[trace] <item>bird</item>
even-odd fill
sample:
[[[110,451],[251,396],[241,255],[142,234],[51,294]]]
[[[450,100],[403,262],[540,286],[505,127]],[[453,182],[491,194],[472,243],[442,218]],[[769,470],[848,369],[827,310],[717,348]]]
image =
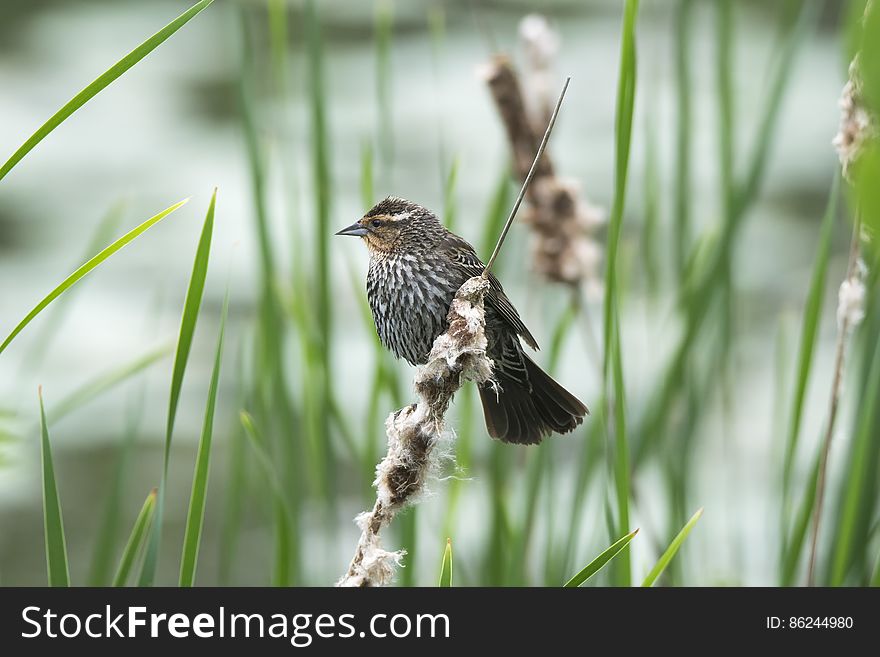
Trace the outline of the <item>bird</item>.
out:
[[[335,234],[360,237],[366,245],[370,258],[366,282],[367,297],[380,342],[397,357],[415,365],[426,364],[435,339],[445,331],[448,311],[457,291],[467,279],[483,274],[484,266],[469,242],[447,229],[429,209],[402,198],[391,196],[379,202],[359,220]],[[484,300],[487,355],[493,362],[494,386],[490,382],[480,385],[479,390],[488,435],[506,443],[537,444],[552,433],[564,434],[575,429],[589,412],[586,406],[539,367],[524,350],[522,342],[537,351],[538,345],[506,294],[499,280],[489,273],[489,288]]]

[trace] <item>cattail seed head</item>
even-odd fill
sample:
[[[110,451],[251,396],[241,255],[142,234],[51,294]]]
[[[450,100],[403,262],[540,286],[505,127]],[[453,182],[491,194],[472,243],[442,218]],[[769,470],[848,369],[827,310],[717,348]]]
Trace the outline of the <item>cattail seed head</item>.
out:
[[[859,59],[858,54],[849,65],[849,78],[843,89],[839,102],[841,113],[840,123],[838,131],[832,142],[838,153],[844,176],[851,181],[852,169],[867,143],[877,137],[878,131],[878,124],[877,119],[867,107],[863,97],[861,76],[859,70]]]
[[[841,331],[854,329],[864,319],[865,311],[866,290],[864,280],[866,269],[863,261],[859,260],[852,276],[843,281],[839,289],[837,315],[838,326]]]
[[[447,330],[436,338],[427,363],[419,368],[415,381],[418,402],[389,415],[386,421],[388,444],[387,454],[377,466],[374,484],[377,490],[377,500],[372,511],[360,514],[356,520],[361,532],[356,552],[347,572],[336,586],[356,587],[381,586],[390,583],[396,570],[401,564],[405,551],[388,551],[381,547],[380,532],[399,511],[418,500],[425,490],[427,480],[436,468],[438,460],[436,447],[445,434],[444,416],[455,393],[466,379],[481,384],[491,382],[493,362],[486,356],[485,318],[483,300],[490,287],[489,279],[478,276],[468,280],[461,286],[452,303],[447,318]]]

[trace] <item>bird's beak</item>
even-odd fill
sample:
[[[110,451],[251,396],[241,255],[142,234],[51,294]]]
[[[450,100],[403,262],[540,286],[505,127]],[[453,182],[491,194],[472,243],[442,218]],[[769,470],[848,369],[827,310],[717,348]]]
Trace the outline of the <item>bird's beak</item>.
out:
[[[341,235],[356,236],[361,237],[367,234],[368,230],[361,224],[357,222],[347,227],[334,234]]]

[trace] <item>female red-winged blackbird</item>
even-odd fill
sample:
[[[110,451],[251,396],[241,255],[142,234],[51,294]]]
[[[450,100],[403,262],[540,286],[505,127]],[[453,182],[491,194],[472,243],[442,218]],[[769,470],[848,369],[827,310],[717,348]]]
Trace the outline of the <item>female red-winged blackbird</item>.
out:
[[[466,280],[482,273],[484,266],[469,243],[446,229],[431,211],[407,200],[390,197],[377,204],[360,220],[336,234],[362,237],[371,254],[367,282],[367,294],[380,341],[398,357],[403,357],[413,365],[426,363],[434,341],[445,329],[448,310],[457,291]],[[491,436],[510,443],[535,444],[551,432],[566,433],[578,426],[588,412],[587,407],[550,377],[524,353],[519,337],[535,350],[538,345],[504,292],[500,282],[490,273],[490,288],[485,298],[487,354],[494,362],[493,374],[501,390],[497,392],[487,385],[479,387],[487,429]]]

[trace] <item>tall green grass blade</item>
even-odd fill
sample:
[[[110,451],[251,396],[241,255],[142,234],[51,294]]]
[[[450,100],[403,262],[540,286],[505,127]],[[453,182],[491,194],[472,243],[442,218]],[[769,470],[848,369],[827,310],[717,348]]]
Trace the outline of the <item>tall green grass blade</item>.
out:
[[[559,510],[559,498],[560,478],[555,472],[557,461],[556,452],[559,451],[559,443],[551,442],[548,446],[548,456],[542,470],[541,476],[543,485],[539,495],[543,498],[545,522],[544,532],[544,539],[542,548],[543,558],[542,580],[537,581],[544,583],[562,580],[564,576],[564,568],[561,562],[561,556],[564,548],[558,538],[557,526],[560,515]]]
[[[333,442],[327,439],[330,435],[330,419],[332,415],[332,349],[327,346],[333,332],[332,300],[333,296],[330,270],[329,239],[333,231],[330,222],[332,195],[329,134],[326,105],[323,41],[317,3],[313,0],[308,0],[306,7],[309,94],[311,106],[312,162],[315,205],[315,313],[317,318],[318,340],[309,347],[314,366],[309,374],[311,384],[316,384],[315,415],[317,433],[313,433],[314,467],[319,476],[319,484],[327,502],[332,506],[337,498],[333,494],[335,476]]]
[[[693,0],[679,0],[676,15],[675,56],[675,83],[677,103],[676,122],[675,219],[673,250],[677,276],[680,282],[683,278],[687,255],[690,248],[691,230],[690,210],[692,201],[691,190],[691,137],[693,133],[691,92],[692,86],[691,73],[692,57],[691,53]]]
[[[451,538],[447,538],[446,546],[442,558],[440,575],[439,580],[439,587],[452,587],[453,581],[453,562],[452,543]]]
[[[435,99],[439,102],[444,92],[442,64],[444,51],[444,44],[446,36],[446,18],[444,9],[441,4],[432,4],[428,9],[428,25],[431,43],[431,58]],[[445,129],[443,113],[438,111],[436,128],[438,173],[441,189],[445,184],[445,179],[447,167]]]
[[[877,343],[877,333],[880,329],[880,324],[874,320],[873,331],[865,332],[873,338],[862,346],[871,345],[865,352],[867,376],[859,407],[851,448],[850,456],[845,473],[841,480],[841,504],[834,536],[833,551],[830,561],[830,586],[842,586],[852,571],[867,572],[853,567],[857,560],[863,556],[869,540],[868,531],[876,505],[877,487],[876,475],[880,450],[880,406],[877,402],[880,397],[880,347]],[[867,354],[873,349],[873,356],[867,368]]]
[[[365,212],[376,203],[374,187],[374,170],[373,161],[374,157],[372,145],[369,141],[364,141],[361,148],[360,192],[362,209]]]
[[[824,297],[824,291],[831,248],[831,240],[838,202],[839,188],[839,176],[835,175],[821,227],[817,252],[802,322],[795,387],[791,403],[790,416],[783,463],[783,515],[787,518],[791,478],[799,436],[807,385],[810,377]]]
[[[403,396],[396,373],[389,364],[389,354],[378,339],[368,302],[364,290],[363,274],[356,271],[354,264],[350,260],[347,262],[350,282],[359,306],[361,318],[366,334],[371,337],[375,356],[375,363],[369,396],[366,432],[362,459],[365,500],[373,497],[372,484],[380,448],[381,417],[384,410],[381,404],[382,395],[387,392],[394,404],[399,407],[403,404]],[[362,143],[360,184],[361,200],[364,212],[375,203],[375,186],[373,160],[373,150],[369,141]]]
[[[443,220],[448,230],[455,232],[457,214],[457,207],[456,190],[458,173],[460,161],[458,157],[453,157],[449,171],[445,181],[444,190]]]
[[[788,30],[783,41],[775,69],[772,74],[767,99],[761,114],[762,118],[743,182],[737,183],[733,201],[725,213],[725,219],[718,237],[707,244],[706,240],[698,240],[691,253],[706,249],[702,267],[695,268],[683,288],[682,300],[686,308],[685,325],[669,363],[641,420],[636,435],[641,439],[635,444],[633,467],[638,467],[644,460],[651,448],[656,449],[667,432],[663,430],[671,410],[676,407],[675,400],[683,389],[682,381],[687,369],[689,356],[716,298],[717,285],[724,275],[732,254],[745,217],[760,192],[764,169],[772,144],[783,98],[799,46],[813,24],[818,6],[814,3],[788,3],[785,7],[793,7],[794,17],[785,22]]]
[[[130,362],[94,378],[72,392],[55,405],[50,408],[48,414],[55,424],[70,413],[78,409],[127,380],[143,372],[150,367],[164,359],[171,354],[173,347],[169,345],[165,345],[140,356]]]
[[[66,313],[66,309],[72,298],[72,291],[59,299],[48,316],[44,318],[41,329],[33,341],[30,349],[22,361],[21,372],[38,371],[48,351],[49,346],[62,324]],[[123,218],[125,206],[124,202],[118,202],[112,206],[99,222],[88,241],[87,246],[82,255],[76,262],[82,262],[87,260],[105,244],[111,240]]]
[[[560,316],[557,322],[551,338],[550,346],[548,350],[547,367],[547,371],[551,373],[555,372],[562,355],[566,339],[576,320],[582,309],[581,309],[577,293],[574,293],[570,302]]]
[[[41,449],[44,519],[45,546],[47,562],[48,584],[53,587],[66,587],[70,585],[67,549],[59,495],[57,487],[41,388],[39,394],[41,421],[40,427],[41,433]]]
[[[866,106],[866,110],[875,117],[880,111],[880,7],[872,2],[865,6],[863,17],[849,30],[860,47],[858,67],[861,80],[860,91],[860,99]],[[852,167],[851,174],[854,179],[857,203],[865,230],[874,235],[880,233],[880,191],[876,183],[880,174],[880,144],[876,138],[866,140],[859,150],[857,167]],[[880,250],[877,246],[877,239],[865,241],[866,250],[873,252],[874,260],[880,260]],[[853,3],[854,7],[864,3]]]
[[[723,211],[725,215],[725,222],[729,222],[728,216],[732,214],[733,198],[735,192],[734,171],[734,146],[736,139],[735,110],[733,98],[733,35],[734,21],[732,0],[720,0],[716,5],[716,34],[717,46],[716,71],[718,104],[719,152],[719,185],[721,190]]]
[[[126,427],[109,491],[106,495],[105,503],[100,527],[97,534],[89,571],[88,581],[90,586],[106,586],[111,583],[113,562],[116,550],[118,529],[121,521],[121,504],[125,491],[125,484],[129,479],[135,442],[143,415],[144,401],[144,388],[142,387],[134,397],[127,411]]]
[[[136,558],[143,549],[146,542],[156,506],[157,494],[155,487],[148,495],[137,517],[123,552],[113,583],[114,588],[126,586]]]
[[[662,248],[662,241],[658,238],[661,216],[661,199],[660,186],[661,168],[658,153],[656,118],[650,113],[645,116],[645,154],[643,191],[644,199],[644,215],[640,245],[644,264],[644,274],[646,286],[650,297],[656,297],[661,279],[659,253]],[[653,105],[657,95],[656,92],[649,101]],[[682,239],[677,234],[676,239]]]
[[[614,315],[616,311],[617,293],[617,269],[618,249],[622,229],[631,138],[636,85],[636,60],[635,29],[639,0],[626,0],[621,36],[620,62],[615,117],[615,180],[614,199],[608,229],[608,235],[606,251],[606,285],[608,290],[604,311],[604,333],[606,348],[605,364],[603,369],[607,378],[612,368],[612,354],[608,347],[614,327]]]
[[[0,181],[41,141],[77,110],[108,86],[160,45],[184,25],[213,2],[213,0],[201,0],[130,52],[81,91],[43,124],[0,168]]]
[[[739,184],[733,209],[737,223],[743,216],[749,207],[757,198],[765,179],[765,172],[771,148],[786,89],[793,77],[792,72],[797,52],[810,30],[815,27],[820,7],[814,3],[797,0],[788,2],[784,5],[782,25],[789,30],[783,41],[776,68],[772,78],[766,104],[761,114],[762,118],[750,157],[748,161],[749,165],[743,181]]]
[[[873,587],[880,587],[880,551],[878,551],[878,555],[875,564],[872,578],[870,584]]]
[[[313,180],[316,196],[316,249],[317,263],[316,274],[318,290],[317,294],[319,325],[325,339],[329,339],[330,316],[329,237],[331,227],[329,223],[331,204],[331,190],[328,135],[323,56],[323,43],[317,4],[314,0],[308,0],[307,7],[309,70],[309,94],[311,102]]]
[[[161,539],[165,493],[172,438],[181,389],[201,305],[207,273],[213,230],[217,190],[214,188],[199,240],[184,304],[175,356],[170,391],[163,459],[163,467],[156,505],[155,520],[152,525],[139,581],[139,586],[151,586],[154,582],[158,561]]]
[[[356,462],[360,457],[361,451],[358,445],[358,440],[355,436],[346,415],[346,409],[339,404],[335,397],[330,397],[331,412],[331,416],[337,430],[336,434],[342,447],[344,447]]]
[[[147,230],[186,203],[188,199],[179,202],[164,210],[141,224],[117,240],[79,267],[37,304],[13,330],[0,345],[0,354],[4,351],[16,336],[38,315],[53,301],[85,276],[115,253],[142,234]]]
[[[667,567],[696,523],[704,512],[701,507],[690,519],[674,539],[647,576],[641,585],[644,587],[651,587]]]
[[[275,254],[272,246],[273,241],[269,226],[268,213],[266,205],[266,166],[257,129],[257,124],[253,75],[253,54],[257,49],[249,29],[243,5],[240,10],[240,18],[242,38],[242,55],[239,92],[243,133],[249,169],[255,220],[263,287],[271,287],[275,270]]]
[[[288,8],[285,0],[267,0],[267,9],[270,39],[269,38],[274,77],[279,88],[280,95],[283,97],[286,93],[287,67],[286,62],[288,37],[287,14]]]
[[[213,431],[213,426],[223,349],[225,327],[229,303],[228,289],[223,304],[218,340],[209,388],[208,398],[201,435],[199,443],[186,525],[179,581],[180,587],[190,587],[194,585],[199,548],[201,540],[206,502]]]
[[[625,391],[623,381],[620,335],[618,327],[612,336],[613,363],[614,373],[614,408],[615,422],[614,479],[617,508],[617,525],[618,529],[629,526],[630,468],[629,444],[627,439],[625,419]],[[631,582],[631,573],[629,552],[625,551],[616,564],[620,567],[617,571],[617,582],[619,586],[629,586]]]
[[[247,490],[248,468],[246,437],[243,426],[238,422],[232,422],[228,462],[229,471],[227,475],[224,495],[225,501],[225,509],[222,515],[218,565],[218,583],[222,586],[231,586],[234,573],[234,565],[238,562],[237,551],[240,537],[245,495]],[[245,404],[245,388],[251,383],[246,380],[243,340],[238,350],[235,365],[235,371],[243,374],[237,378],[236,393],[236,409],[240,408]],[[237,410],[234,419],[239,419]]]
[[[490,498],[491,517],[488,529],[490,533],[486,548],[484,575],[487,579],[487,585],[498,586],[506,583],[512,560],[508,547],[516,540],[508,508],[509,492],[507,485],[511,454],[503,445],[493,442],[490,446],[489,464],[490,468],[489,482],[490,486],[488,491]]]
[[[518,565],[520,579],[516,584],[527,585],[526,577],[528,570],[528,555],[531,538],[535,528],[538,502],[541,495],[541,484],[544,480],[550,457],[550,445],[543,445],[536,451],[529,454],[530,460],[526,486],[525,509],[522,522],[516,533],[516,549],[512,551]]]
[[[458,472],[467,473],[472,461],[475,395],[475,388],[468,386],[459,392],[456,402],[458,413],[456,448],[456,460]],[[452,477],[449,483],[447,500],[443,523],[443,533],[448,536],[455,534],[456,526],[462,490],[462,481],[460,476]]]
[[[414,506],[407,510],[407,512],[399,517],[398,524],[401,540],[401,544],[406,550],[406,563],[408,567],[401,570],[400,583],[402,587],[412,587],[416,585],[415,575],[418,551],[418,522],[419,516],[418,509]]]
[[[166,425],[166,436],[164,458],[166,470],[170,451],[171,442],[182,385],[200,309],[207,275],[213,232],[217,190],[215,188],[211,198],[197,247],[194,263],[184,304],[172,375],[168,415]],[[161,519],[161,505],[158,514]],[[162,492],[160,488],[160,501]]]
[[[594,559],[585,567],[564,584],[564,587],[571,588],[575,588],[580,586],[586,581],[600,570],[610,561],[625,548],[640,530],[636,529],[619,539]]]
[[[376,72],[378,109],[377,114],[378,124],[379,148],[381,156],[383,181],[387,187],[391,185],[391,169],[394,153],[393,131],[394,105],[392,97],[391,49],[393,30],[393,4],[388,0],[381,0],[376,4],[375,17],[376,61]]]
[[[574,482],[572,496],[568,535],[564,552],[563,564],[564,572],[570,569],[577,546],[583,521],[585,516],[584,510],[590,483],[597,472],[599,472],[602,459],[604,428],[601,422],[593,422],[587,427],[581,443],[581,454],[578,462],[577,475]]]
[[[485,259],[489,257],[506,220],[508,209],[512,201],[512,193],[510,166],[506,165],[500,172],[486,211],[485,219],[483,223],[484,228],[480,241],[480,252],[484,254]]]
[[[791,395],[790,390],[794,382],[792,376],[795,372],[795,353],[792,345],[796,343],[794,329],[795,315],[787,310],[780,315],[777,325],[774,341],[773,380],[773,399],[769,425],[770,435],[777,436],[783,436],[787,434],[787,423],[789,411],[786,407],[789,403]],[[774,455],[780,462],[784,461],[785,445],[778,440],[773,450]]]
[[[625,393],[619,321],[619,299],[617,262],[626,196],[627,179],[636,88],[636,21],[638,13],[638,0],[626,0],[621,32],[620,65],[615,116],[615,183],[614,198],[609,224],[606,254],[606,289],[604,313],[604,337],[605,353],[603,367],[603,390],[602,413],[606,413],[611,406],[614,414],[614,460],[613,469],[617,508],[617,527],[620,532],[629,526],[629,499],[630,493],[629,470],[629,448],[626,432]],[[628,551],[616,563],[616,583],[621,586],[629,586],[631,577]]]
[[[259,91],[264,78],[262,63],[259,59],[262,23],[248,24],[248,7],[240,4],[239,11],[242,40],[239,84],[243,130],[247,152],[260,271],[260,293],[257,329],[254,339],[254,374],[248,386],[253,386],[253,398],[249,402],[265,425],[269,443],[267,447],[281,466],[281,477],[289,483],[291,500],[297,505],[303,495],[303,468],[305,448],[303,437],[316,435],[313,427],[291,440],[290,428],[300,425],[300,414],[290,394],[286,376],[288,360],[281,292],[279,288],[277,264],[271,220],[268,188],[271,181],[270,159],[264,144],[264,122],[258,111],[261,98]],[[286,215],[291,217],[292,251],[292,293],[289,298],[297,336],[306,356],[307,368],[297,368],[308,378],[319,350],[312,348],[316,343],[309,313],[314,307],[311,281],[307,280],[305,260],[308,254],[303,241],[304,230],[297,218],[298,202],[302,197],[292,150],[286,140],[292,127],[289,111],[273,112],[276,118],[274,130],[280,156]],[[290,10],[286,3],[269,0],[270,46],[272,53],[276,107],[287,108],[291,100],[287,76],[286,56],[288,51],[287,16]],[[330,410],[322,406],[317,413],[306,403],[306,418],[326,418]],[[308,379],[313,384],[321,380],[319,375]],[[305,391],[306,402],[316,395]],[[298,564],[292,564],[292,573],[298,570]]]
[[[291,562],[291,555],[295,549],[292,544],[293,540],[289,517],[282,505],[276,503],[274,511],[276,531],[275,535],[276,547],[276,558],[273,576],[273,585],[279,587],[286,587],[292,585]]]
[[[817,454],[810,475],[806,481],[804,493],[800,506],[795,517],[795,522],[786,538],[783,550],[781,581],[781,586],[793,586],[796,582],[797,571],[806,541],[807,534],[813,515],[816,498],[816,489],[819,467],[819,459]],[[783,531],[788,532],[787,527],[783,527]]]
[[[291,536],[295,535],[296,517],[290,506],[271,459],[265,448],[265,443],[255,424],[252,416],[245,411],[240,411],[240,420],[251,445],[264,476],[269,485],[274,497],[274,515],[276,522],[276,546],[275,565],[273,575],[273,585],[278,586],[288,586],[292,583],[289,576],[289,564],[296,559],[296,552],[298,545],[295,541],[291,541]]]

